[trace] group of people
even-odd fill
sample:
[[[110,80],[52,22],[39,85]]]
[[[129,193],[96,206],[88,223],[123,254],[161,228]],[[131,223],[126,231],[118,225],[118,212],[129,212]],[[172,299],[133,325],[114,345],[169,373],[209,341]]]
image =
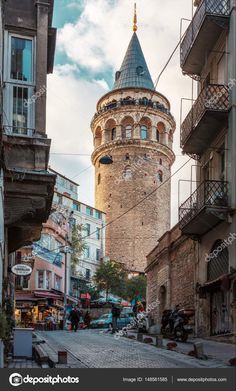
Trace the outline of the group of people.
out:
[[[74,306],[69,315],[68,319],[71,323],[71,331],[77,331],[79,327],[81,316],[83,319],[83,323],[85,327],[89,328],[91,320],[91,317],[89,311],[86,311],[85,315],[83,317],[83,314],[79,307],[75,306]]]

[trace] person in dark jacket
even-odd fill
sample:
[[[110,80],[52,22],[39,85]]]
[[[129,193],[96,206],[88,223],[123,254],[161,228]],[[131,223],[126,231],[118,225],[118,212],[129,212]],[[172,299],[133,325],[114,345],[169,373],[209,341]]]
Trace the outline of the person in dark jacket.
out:
[[[117,330],[118,328],[117,324],[117,320],[120,316],[121,311],[119,307],[118,307],[114,304],[112,304],[112,311],[111,309],[112,315],[112,331],[113,335]]]
[[[91,317],[89,311],[86,311],[86,313],[84,317],[84,322],[88,329],[90,327]]]
[[[78,329],[80,318],[80,311],[76,308],[78,307],[74,307],[71,312],[69,318],[69,319],[71,322],[71,331],[73,331],[74,329],[75,333]]]

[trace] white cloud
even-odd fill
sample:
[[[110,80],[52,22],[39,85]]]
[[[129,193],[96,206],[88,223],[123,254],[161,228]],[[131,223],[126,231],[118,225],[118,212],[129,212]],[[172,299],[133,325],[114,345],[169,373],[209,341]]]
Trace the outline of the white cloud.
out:
[[[66,64],[55,68],[54,74],[49,77],[48,100],[48,128],[49,136],[53,138],[52,150],[59,152],[84,153],[91,153],[93,149],[90,122],[94,113],[97,100],[108,90],[107,81],[103,79],[105,72],[111,68],[114,73],[120,66],[132,34],[132,26],[133,2],[125,0],[87,0],[79,4],[75,1],[70,3],[70,7],[80,6],[83,10],[77,23],[65,23],[64,27],[58,31],[57,49],[65,54],[74,65]],[[174,2],[170,0],[137,0],[138,16],[138,34],[151,73],[154,81],[166,62],[179,39],[180,18],[185,17],[191,17],[192,1],[181,0]],[[191,80],[187,77],[182,76],[179,64],[179,49],[159,81],[157,90],[167,96],[171,103],[173,113],[177,122],[174,145],[175,153],[181,156],[181,151],[179,147],[179,122],[180,102],[182,97],[191,97]],[[57,157],[53,156],[52,160],[67,176],[72,176],[90,165],[90,158]],[[172,185],[172,223],[177,222],[178,187],[178,179],[189,178],[189,168],[185,169],[173,178]],[[94,179],[92,170],[88,170],[78,178],[81,185],[80,189],[84,194],[83,202],[93,202],[93,190],[90,186]],[[91,77],[91,81],[78,79],[78,70],[83,68]],[[186,157],[178,156],[173,168],[173,172],[186,161]]]

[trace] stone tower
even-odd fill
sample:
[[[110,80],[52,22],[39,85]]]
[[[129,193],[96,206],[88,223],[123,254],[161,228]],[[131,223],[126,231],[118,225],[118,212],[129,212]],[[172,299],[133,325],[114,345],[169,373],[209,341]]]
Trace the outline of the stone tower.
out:
[[[172,147],[175,122],[170,112],[170,104],[167,98],[155,90],[136,32],[136,21],[135,19],[134,32],[121,67],[116,74],[113,89],[100,99],[97,105],[97,111],[92,120],[91,126],[94,139],[94,151],[92,155],[92,162],[95,167],[96,183],[96,207],[106,213],[106,255],[113,260],[123,263],[129,272],[143,272],[146,266],[146,256],[156,245],[159,237],[170,227],[170,181],[164,182],[170,177],[171,167],[175,158]],[[105,156],[112,156],[112,164],[101,164],[100,159]]]

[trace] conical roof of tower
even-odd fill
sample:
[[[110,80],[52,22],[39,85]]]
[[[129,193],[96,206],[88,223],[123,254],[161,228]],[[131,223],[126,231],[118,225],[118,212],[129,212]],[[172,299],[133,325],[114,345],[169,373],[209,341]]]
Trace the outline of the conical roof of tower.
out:
[[[155,89],[148,67],[146,63],[144,55],[136,32],[134,32],[130,42],[122,64],[120,70],[121,71],[116,72],[116,79],[113,88],[113,90],[125,88],[143,88],[153,90]]]

